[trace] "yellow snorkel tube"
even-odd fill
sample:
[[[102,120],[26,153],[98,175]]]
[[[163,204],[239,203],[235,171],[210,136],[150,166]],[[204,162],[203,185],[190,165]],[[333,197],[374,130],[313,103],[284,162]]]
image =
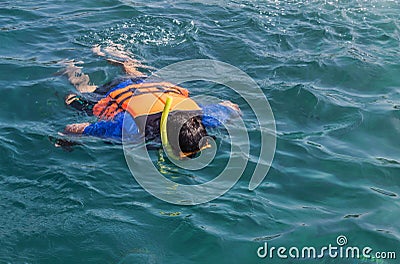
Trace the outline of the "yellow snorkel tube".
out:
[[[173,157],[175,159],[180,159],[173,152],[168,140],[167,131],[167,121],[173,99],[172,97],[168,96],[165,103],[160,122],[160,130],[162,145],[164,149],[169,157]]]

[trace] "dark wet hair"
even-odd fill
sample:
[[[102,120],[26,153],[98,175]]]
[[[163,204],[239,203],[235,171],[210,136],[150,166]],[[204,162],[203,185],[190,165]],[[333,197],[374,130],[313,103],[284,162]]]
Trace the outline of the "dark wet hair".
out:
[[[167,126],[167,131],[169,144],[170,144],[175,155],[179,156],[180,150],[184,153],[188,153],[197,152],[201,149],[202,145],[207,144],[206,141],[200,143],[202,138],[208,135],[204,125],[203,126],[201,112],[189,111],[176,111],[170,113],[168,117]],[[191,154],[186,157],[193,158],[195,155],[195,153]],[[175,135],[179,134],[179,138]]]

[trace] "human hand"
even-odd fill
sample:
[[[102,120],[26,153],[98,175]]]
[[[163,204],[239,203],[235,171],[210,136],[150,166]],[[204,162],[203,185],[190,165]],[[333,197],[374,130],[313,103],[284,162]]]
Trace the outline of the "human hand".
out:
[[[65,127],[65,131],[66,133],[79,134],[83,134],[84,131],[86,127],[90,125],[90,123],[77,123],[75,124],[70,124]]]
[[[236,112],[241,115],[242,113],[238,105],[231,102],[231,101],[226,100],[224,101],[223,101],[220,103],[219,104],[230,108]]]

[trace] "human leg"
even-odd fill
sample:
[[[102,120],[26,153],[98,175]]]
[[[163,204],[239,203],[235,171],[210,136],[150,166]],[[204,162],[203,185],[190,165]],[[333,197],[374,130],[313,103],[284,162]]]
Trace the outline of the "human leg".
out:
[[[146,75],[138,69],[150,69],[154,70],[155,68],[148,66],[144,65],[139,61],[133,58],[135,56],[131,52],[125,51],[123,46],[119,44],[112,43],[109,45],[102,49],[101,46],[94,46],[92,50],[96,55],[104,57],[111,57],[106,59],[107,61],[118,66],[122,66],[125,72],[129,75],[135,78],[138,77],[146,77]]]

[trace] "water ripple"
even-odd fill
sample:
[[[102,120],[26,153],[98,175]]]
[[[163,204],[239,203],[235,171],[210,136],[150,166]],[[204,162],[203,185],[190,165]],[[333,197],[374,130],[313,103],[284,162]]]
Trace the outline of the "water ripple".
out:
[[[198,263],[257,263],[256,249],[265,241],[275,245],[297,245],[311,242],[315,245],[324,245],[339,234],[346,234],[354,245],[366,243],[380,249],[398,244],[400,236],[395,212],[399,210],[399,180],[400,86],[398,61],[400,33],[398,1],[266,1],[250,0],[216,1],[202,0],[188,1],[74,1],[64,3],[15,0],[5,2],[0,9],[0,82],[4,98],[0,115],[0,210],[2,217],[0,221],[0,259],[10,263],[21,262],[75,263],[83,261],[97,263],[133,262],[174,263],[191,261]],[[65,124],[94,120],[63,106],[64,95],[74,90],[65,78],[52,75],[63,67],[56,63],[68,58],[85,60],[84,69],[94,82],[100,84],[122,73],[91,54],[90,46],[97,44],[106,45],[112,43],[120,44],[154,67],[186,59],[213,58],[230,63],[244,70],[258,82],[270,101],[276,119],[278,140],[276,155],[268,175],[259,188],[251,192],[247,189],[249,178],[257,162],[259,128],[249,107],[232,91],[201,83],[192,90],[239,102],[252,141],[248,166],[242,178],[229,192],[213,202],[194,207],[171,206],[152,197],[135,182],[126,165],[121,145],[93,138],[65,138],[78,143],[68,152],[53,146]],[[187,184],[209,181],[222,167],[229,154],[229,141],[225,132],[214,132],[219,140],[218,157],[208,170],[200,173],[189,173],[161,160],[157,151],[150,151],[153,160],[168,178]]]

